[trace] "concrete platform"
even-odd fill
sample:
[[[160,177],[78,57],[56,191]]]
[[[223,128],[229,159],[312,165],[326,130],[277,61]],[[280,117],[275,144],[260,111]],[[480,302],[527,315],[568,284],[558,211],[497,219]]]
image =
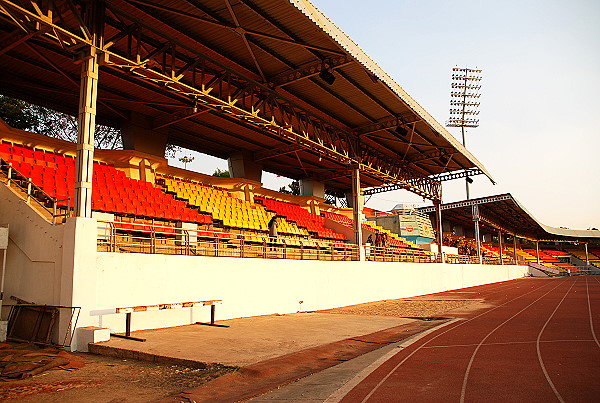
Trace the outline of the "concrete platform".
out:
[[[307,349],[412,323],[414,320],[394,317],[346,315],[322,313],[297,313],[285,315],[273,315],[218,321],[217,324],[226,325],[230,327],[214,327],[199,325],[190,325],[170,328],[138,331],[132,332],[132,336],[146,338],[145,342],[114,338],[109,341],[90,345],[90,352],[118,356],[168,362],[164,359],[171,359],[175,362],[221,363],[225,365],[242,367]]]

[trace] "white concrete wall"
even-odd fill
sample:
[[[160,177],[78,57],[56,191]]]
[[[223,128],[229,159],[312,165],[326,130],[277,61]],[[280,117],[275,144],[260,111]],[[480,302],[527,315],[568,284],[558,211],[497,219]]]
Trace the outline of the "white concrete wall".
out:
[[[4,296],[4,304],[11,303],[10,297],[14,296],[30,302],[41,304],[57,305],[60,303],[62,259],[63,226],[50,224],[19,197],[4,185],[0,185],[0,223],[9,224],[9,242],[7,254]],[[5,308],[2,314],[5,318],[8,312]]]
[[[299,301],[303,301],[302,310],[315,310],[379,300],[407,297],[519,278],[527,275],[527,266],[456,265],[368,262],[341,262],[247,259],[131,254],[97,253],[96,305],[81,313],[92,316],[97,322],[85,320],[86,324],[108,327],[118,332],[124,331],[125,314],[113,314],[115,307],[161,304],[214,299],[222,299],[224,304],[217,306],[217,320],[258,315],[297,312],[300,308]],[[164,327],[209,320],[209,306],[183,309],[134,313],[132,317],[132,329]]]
[[[96,219],[69,219],[66,224],[53,226],[4,186],[0,186],[0,223],[8,223],[10,228],[5,289],[7,299],[12,295],[37,303],[82,307],[77,327],[92,326],[108,327],[117,332],[124,331],[124,314],[113,314],[117,307],[174,303],[200,300],[221,299],[224,303],[216,308],[218,319],[322,309],[379,300],[407,297],[518,278],[527,274],[527,267],[366,262],[339,262],[250,259],[107,253],[96,251]],[[191,308],[133,313],[132,329],[167,327],[209,320],[210,307]],[[66,317],[61,317],[59,333],[62,341],[66,330]]]

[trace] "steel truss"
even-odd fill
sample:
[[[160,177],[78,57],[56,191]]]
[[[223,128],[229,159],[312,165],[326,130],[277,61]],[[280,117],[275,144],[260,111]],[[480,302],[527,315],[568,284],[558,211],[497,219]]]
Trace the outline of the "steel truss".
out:
[[[393,158],[361,143],[357,134],[342,129],[288,99],[268,86],[258,82],[141,21],[113,5],[97,0],[78,2],[72,0],[18,1],[0,0],[0,17],[9,21],[31,38],[41,39],[61,48],[56,51],[69,53],[76,59],[93,47],[102,68],[120,72],[134,81],[149,83],[158,90],[175,94],[185,103],[193,108],[188,117],[198,114],[198,110],[231,117],[292,145],[304,148],[343,165],[357,165],[363,173],[384,182],[394,182],[394,186],[409,190],[431,200],[441,200],[441,187],[439,182],[410,167],[401,165],[400,158]],[[336,58],[332,65],[339,65],[349,62],[343,58]],[[173,117],[173,121],[185,119],[186,115]],[[171,122],[167,121],[155,125],[161,128]],[[279,85],[285,84],[286,78],[280,77]],[[306,71],[295,72],[305,76]]]
[[[459,208],[496,202],[499,201],[510,200],[513,198],[509,195],[500,195],[498,196],[494,196],[464,201],[452,203],[442,204],[440,209],[445,210]],[[431,206],[429,207],[418,208],[419,212],[426,213],[430,213],[435,211],[435,206]]]
[[[446,181],[467,177],[469,177],[484,174],[479,168],[471,168],[460,171],[447,172],[432,176],[430,176],[431,178],[441,182]]]
[[[437,182],[441,182],[460,178],[479,175],[484,173],[478,168],[472,168],[467,170],[444,173],[441,174],[429,176],[429,178]],[[394,190],[405,189],[405,187],[400,184],[393,183],[386,185],[365,189],[364,192],[365,195],[370,195]],[[439,155],[444,155],[444,153],[442,152],[437,151],[425,157],[430,158],[439,157]],[[417,180],[415,179],[410,181],[413,183]],[[422,183],[417,186],[424,186]]]

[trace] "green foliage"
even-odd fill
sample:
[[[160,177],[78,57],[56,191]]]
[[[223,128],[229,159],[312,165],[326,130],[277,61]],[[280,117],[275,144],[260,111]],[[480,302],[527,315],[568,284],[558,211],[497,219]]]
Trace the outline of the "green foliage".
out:
[[[77,118],[73,116],[47,108],[28,103],[24,101],[0,95],[0,116],[6,123],[12,127],[64,140],[75,143],[77,142]],[[95,147],[103,149],[122,149],[123,147],[120,129],[108,126],[97,124],[95,127],[94,138]],[[180,147],[171,144],[167,144],[165,156],[169,158],[174,158],[176,153],[180,151]]]
[[[222,177],[229,178],[230,176],[230,174],[228,170],[221,170],[218,168],[217,167],[212,175],[212,176],[217,177]]]
[[[0,95],[0,117],[10,126],[18,129],[25,130],[35,127],[38,123],[38,117],[27,107],[30,105],[23,101],[5,96]]]
[[[297,180],[292,182],[286,187],[281,187],[279,190],[280,193],[283,193],[295,195],[300,195],[300,184]]]

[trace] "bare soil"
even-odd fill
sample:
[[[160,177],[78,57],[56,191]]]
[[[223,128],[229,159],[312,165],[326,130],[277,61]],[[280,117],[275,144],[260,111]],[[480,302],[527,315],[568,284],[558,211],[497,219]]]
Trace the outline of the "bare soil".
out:
[[[480,301],[469,299],[408,299],[386,300],[342,307],[321,311],[320,312],[328,313],[358,315],[388,316],[412,318],[424,318],[437,317],[452,310],[459,308],[463,308],[470,304],[478,303]]]
[[[198,369],[143,361],[129,360],[83,353],[73,353],[85,364],[82,368],[69,370],[59,369],[51,370],[27,379],[0,382],[0,401],[17,401],[21,403],[53,402],[58,403],[86,401],[84,402],[115,403],[122,402],[133,403],[149,402],[200,386],[220,376],[239,369],[218,364],[207,364],[206,368]],[[482,303],[477,299],[427,299],[427,297],[417,297],[408,299],[386,300],[319,311],[325,313],[357,315],[369,315],[418,318],[438,317],[451,312],[455,313],[465,310],[477,309]]]
[[[192,388],[198,387],[209,381],[226,373],[234,371],[238,368],[224,366],[217,364],[209,364],[205,369],[198,369],[115,358],[82,353],[74,353],[85,363],[85,367],[74,370],[65,370],[57,369],[48,371],[30,378],[0,383],[0,401],[16,401],[24,403],[54,402],[58,403],[73,402],[132,402],[149,402]]]

